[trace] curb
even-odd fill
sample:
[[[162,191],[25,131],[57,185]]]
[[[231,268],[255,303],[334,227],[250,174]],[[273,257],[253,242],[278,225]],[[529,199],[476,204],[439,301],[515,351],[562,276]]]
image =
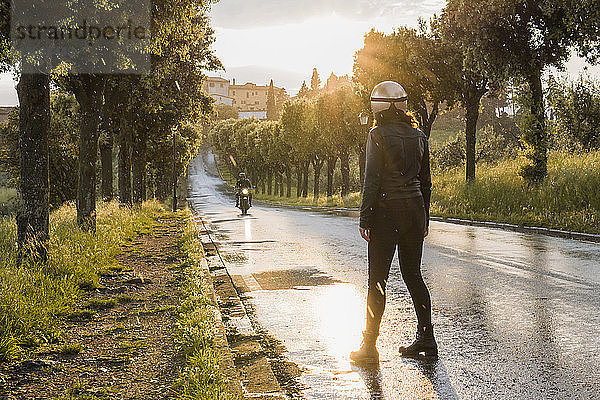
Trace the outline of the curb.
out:
[[[463,225],[481,227],[504,230],[522,233],[545,235],[548,236],[573,240],[593,242],[596,243],[600,243],[600,235],[561,230],[548,228],[524,226],[511,224],[480,221],[458,219],[432,216],[430,219],[433,221]]]
[[[192,221],[197,225],[197,239],[204,251],[205,257],[202,261],[203,286],[209,296],[214,309],[216,329],[215,341],[223,357],[219,362],[221,369],[226,377],[230,391],[240,399],[252,398],[257,400],[270,399],[275,400],[287,398],[283,391],[265,354],[264,358],[266,365],[262,364],[263,371],[267,372],[271,387],[265,392],[249,390],[248,383],[244,378],[246,373],[236,364],[236,358],[243,356],[235,343],[230,343],[228,336],[228,329],[240,330],[251,338],[257,337],[257,335],[233,280],[223,262],[216,246],[214,250],[218,254],[207,254],[211,249],[212,237],[204,225],[202,217],[193,211]],[[218,276],[212,274],[219,272],[213,271],[208,259],[210,255],[217,256],[224,266],[218,270],[225,272],[221,276],[230,282],[235,294],[227,299],[219,299],[215,285],[219,280]],[[243,314],[240,325],[232,324],[233,319],[221,306],[220,301],[229,302],[233,300],[240,305],[236,309]],[[263,348],[257,343],[257,353],[264,353]],[[208,238],[209,242],[203,242],[204,235]]]
[[[234,358],[226,337],[226,330],[218,304],[217,298],[214,289],[206,257],[201,262],[201,266],[203,278],[202,287],[208,295],[213,307],[215,326],[215,343],[220,355],[219,360],[219,365],[222,372],[225,376],[227,385],[230,392],[237,398],[242,399],[243,395],[241,380],[237,369],[234,362]],[[202,247],[202,243],[198,237],[197,239]]]
[[[521,233],[536,234],[573,240],[593,242],[594,243],[600,243],[600,234],[592,234],[539,227],[534,227],[504,223],[488,222],[445,217],[430,216],[432,221],[461,225],[481,227],[511,231]],[[255,200],[255,203],[272,206],[309,211],[313,211],[358,218],[360,214],[359,208],[335,208],[310,206],[292,205],[268,202],[260,200]]]

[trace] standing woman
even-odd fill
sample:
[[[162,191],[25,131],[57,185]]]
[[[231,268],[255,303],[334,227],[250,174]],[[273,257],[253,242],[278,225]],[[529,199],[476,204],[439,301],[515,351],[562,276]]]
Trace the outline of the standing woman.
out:
[[[368,243],[368,259],[369,269],[366,328],[360,350],[351,353],[350,358],[357,363],[379,362],[379,355],[375,346],[385,305],[385,291],[392,259],[397,248],[402,277],[411,295],[418,321],[416,340],[412,345],[400,348],[401,356],[416,357],[421,353],[433,357],[437,357],[437,345],[432,331],[430,294],[421,274],[421,261],[424,238],[428,235],[431,188],[428,141],[423,132],[413,127],[415,121],[407,113],[407,94],[401,85],[395,82],[387,81],[377,85],[372,92],[371,103],[376,120],[376,125],[369,134],[367,145],[367,159],[360,220],[360,234]]]

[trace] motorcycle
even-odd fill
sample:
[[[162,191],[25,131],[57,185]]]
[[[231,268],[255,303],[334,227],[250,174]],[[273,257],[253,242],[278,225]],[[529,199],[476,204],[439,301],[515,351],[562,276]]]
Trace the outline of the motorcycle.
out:
[[[240,193],[239,196],[239,206],[238,208],[242,211],[242,215],[247,215],[247,213],[250,207],[250,189],[246,188],[243,188]]]

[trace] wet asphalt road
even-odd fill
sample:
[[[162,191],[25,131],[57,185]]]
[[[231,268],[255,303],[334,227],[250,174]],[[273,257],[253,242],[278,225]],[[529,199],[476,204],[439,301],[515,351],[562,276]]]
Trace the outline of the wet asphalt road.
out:
[[[279,207],[255,206],[248,217],[241,217],[223,182],[216,177],[212,155],[206,154],[195,159],[190,168],[190,203],[217,233],[215,239],[232,275],[241,277],[250,291],[247,295],[252,303],[258,323],[287,347],[286,356],[305,370],[299,381],[307,388],[301,394],[308,399],[589,399],[600,398],[600,245],[535,235],[433,222],[424,253],[423,274],[432,294],[433,316],[441,357],[436,363],[402,359],[397,354],[398,346],[412,341],[416,322],[409,295],[400,277],[396,258],[388,286],[388,301],[378,344],[382,360],[378,369],[364,370],[350,364],[347,354],[359,346],[364,325],[367,270],[366,243],[359,237],[356,219]]]

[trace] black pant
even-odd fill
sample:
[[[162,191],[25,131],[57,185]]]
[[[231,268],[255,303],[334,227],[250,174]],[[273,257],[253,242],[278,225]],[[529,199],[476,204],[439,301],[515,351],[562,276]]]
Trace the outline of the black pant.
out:
[[[368,295],[367,302],[367,332],[378,334],[381,321],[385,306],[385,292],[391,264],[396,248],[398,251],[401,274],[412,298],[419,325],[431,325],[431,303],[429,291],[423,280],[421,273],[421,263],[424,234],[426,227],[426,215],[422,196],[409,199],[389,200],[379,203],[375,212],[375,225],[371,230],[371,240],[368,247],[369,269]]]

